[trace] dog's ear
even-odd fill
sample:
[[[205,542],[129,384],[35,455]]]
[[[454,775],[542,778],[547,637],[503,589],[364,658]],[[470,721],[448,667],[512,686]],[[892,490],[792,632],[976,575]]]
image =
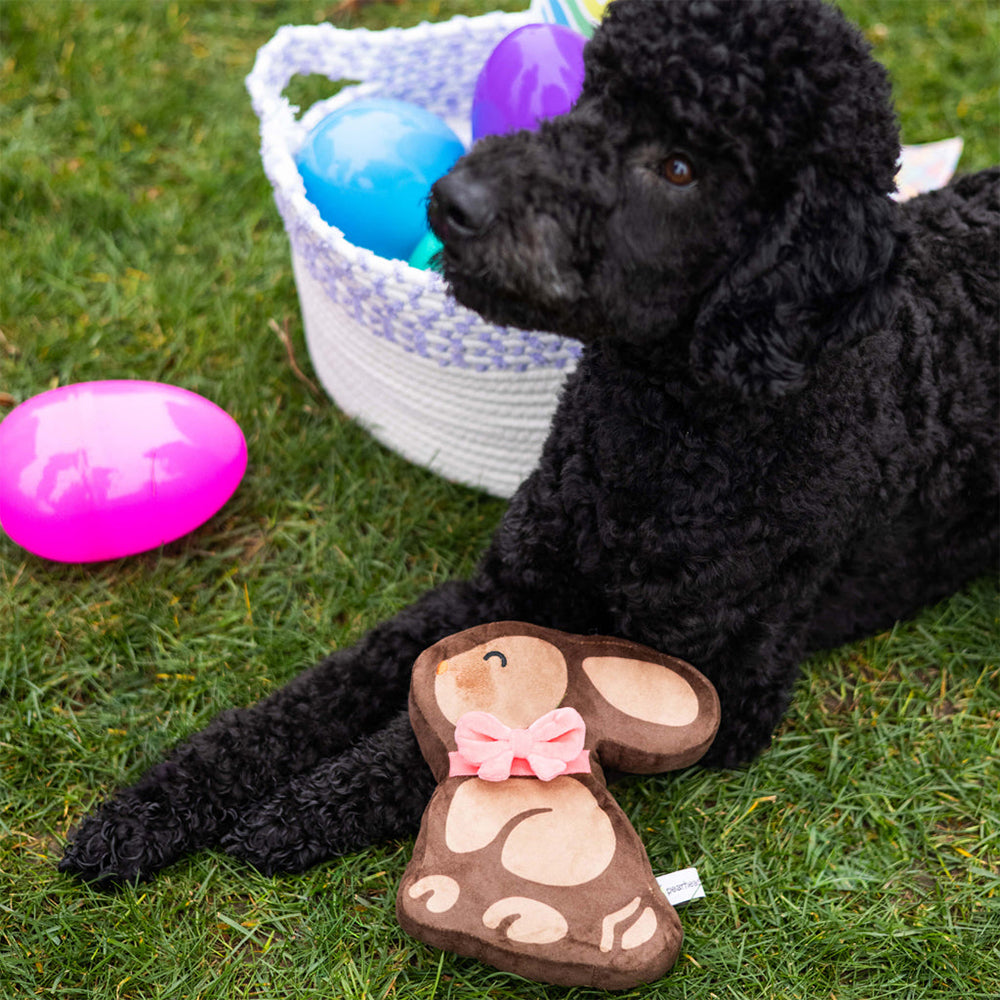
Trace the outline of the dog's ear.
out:
[[[804,385],[821,354],[853,344],[885,322],[891,310],[895,252],[900,239],[896,205],[885,193],[861,189],[860,183],[820,177],[814,168],[804,168],[781,207],[756,235],[749,250],[707,295],[697,317],[690,355],[695,369],[711,379],[729,385],[745,396],[781,395]]]

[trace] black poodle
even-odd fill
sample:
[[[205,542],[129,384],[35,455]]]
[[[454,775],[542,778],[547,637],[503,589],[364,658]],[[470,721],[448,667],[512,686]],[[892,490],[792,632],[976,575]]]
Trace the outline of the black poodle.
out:
[[[887,77],[857,30],[821,1],[620,0],[585,49],[585,88],[573,111],[533,132],[483,140],[436,187],[429,214],[443,242],[444,272],[457,298],[495,322],[561,332],[585,341],[584,357],[566,385],[539,465],[519,489],[473,579],[445,584],[256,706],[225,712],[81,823],[61,868],[103,886],[146,877],[190,850],[215,845],[266,872],[294,870],[414,829],[435,784],[416,747],[405,710],[410,669],[418,653],[447,634],[490,620],[517,619],[569,631],[619,635],[691,661],[715,683],[722,703],[722,724],[707,761],[724,767],[746,762],[765,748],[790,699],[798,665],[806,653],[879,630],[996,566],[998,555],[998,323],[1000,170],[985,171],[902,205],[890,198],[900,146]]]

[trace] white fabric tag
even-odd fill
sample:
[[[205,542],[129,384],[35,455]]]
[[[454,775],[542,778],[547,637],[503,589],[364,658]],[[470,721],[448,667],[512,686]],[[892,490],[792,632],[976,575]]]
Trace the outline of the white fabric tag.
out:
[[[656,876],[656,881],[670,903],[676,907],[706,896],[696,868],[691,867],[681,870]]]

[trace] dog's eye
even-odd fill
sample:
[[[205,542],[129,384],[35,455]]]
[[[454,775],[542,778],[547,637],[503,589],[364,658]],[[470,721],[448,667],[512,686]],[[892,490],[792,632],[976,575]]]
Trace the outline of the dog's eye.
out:
[[[498,658],[500,667],[503,668],[507,666],[507,658],[501,651],[489,651],[483,658],[484,661],[488,661],[489,659],[494,657]]]
[[[693,183],[696,178],[693,166],[685,156],[678,154],[671,154],[663,164],[663,174],[667,181],[678,187],[686,187]]]

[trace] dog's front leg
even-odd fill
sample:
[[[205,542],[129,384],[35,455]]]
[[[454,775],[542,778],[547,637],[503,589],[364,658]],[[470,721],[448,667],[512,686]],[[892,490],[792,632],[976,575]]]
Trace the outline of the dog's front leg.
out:
[[[316,780],[336,786],[340,767],[353,774],[352,756],[380,753],[378,735],[371,746],[358,740],[391,725],[405,711],[411,666],[420,652],[444,636],[492,618],[509,616],[507,595],[480,579],[480,583],[456,582],[441,586],[365,636],[357,646],[337,652],[255,706],[223,712],[209,726],[175,748],[166,760],[150,769],[137,783],[107,800],[78,827],[59,867],[104,889],[146,878],[191,850],[215,845],[246,818],[244,840],[255,840],[249,829],[260,823],[260,800],[274,802],[277,791],[286,799],[297,797],[299,776],[326,775]],[[414,746],[405,751],[411,770],[401,781],[411,780],[420,800],[425,768]],[[357,847],[365,834],[359,819],[354,834],[345,833],[345,842]],[[369,843],[383,835],[375,823],[366,835]],[[239,834],[228,842],[235,852]],[[401,743],[390,752],[404,753]]]
[[[406,709],[401,711],[380,730],[365,736],[341,754],[324,760],[310,771],[295,777],[244,812],[221,840],[221,848],[267,874],[302,871],[322,861],[395,837],[414,835],[436,784],[417,746]]]
[[[722,708],[720,725],[714,742],[700,762],[704,766],[731,768],[746,765],[770,746],[774,732],[780,724],[789,706],[804,650],[801,640],[792,634],[781,637],[784,641],[757,648],[749,648],[736,644],[722,655],[704,665],[706,675],[712,676],[718,692]]]

